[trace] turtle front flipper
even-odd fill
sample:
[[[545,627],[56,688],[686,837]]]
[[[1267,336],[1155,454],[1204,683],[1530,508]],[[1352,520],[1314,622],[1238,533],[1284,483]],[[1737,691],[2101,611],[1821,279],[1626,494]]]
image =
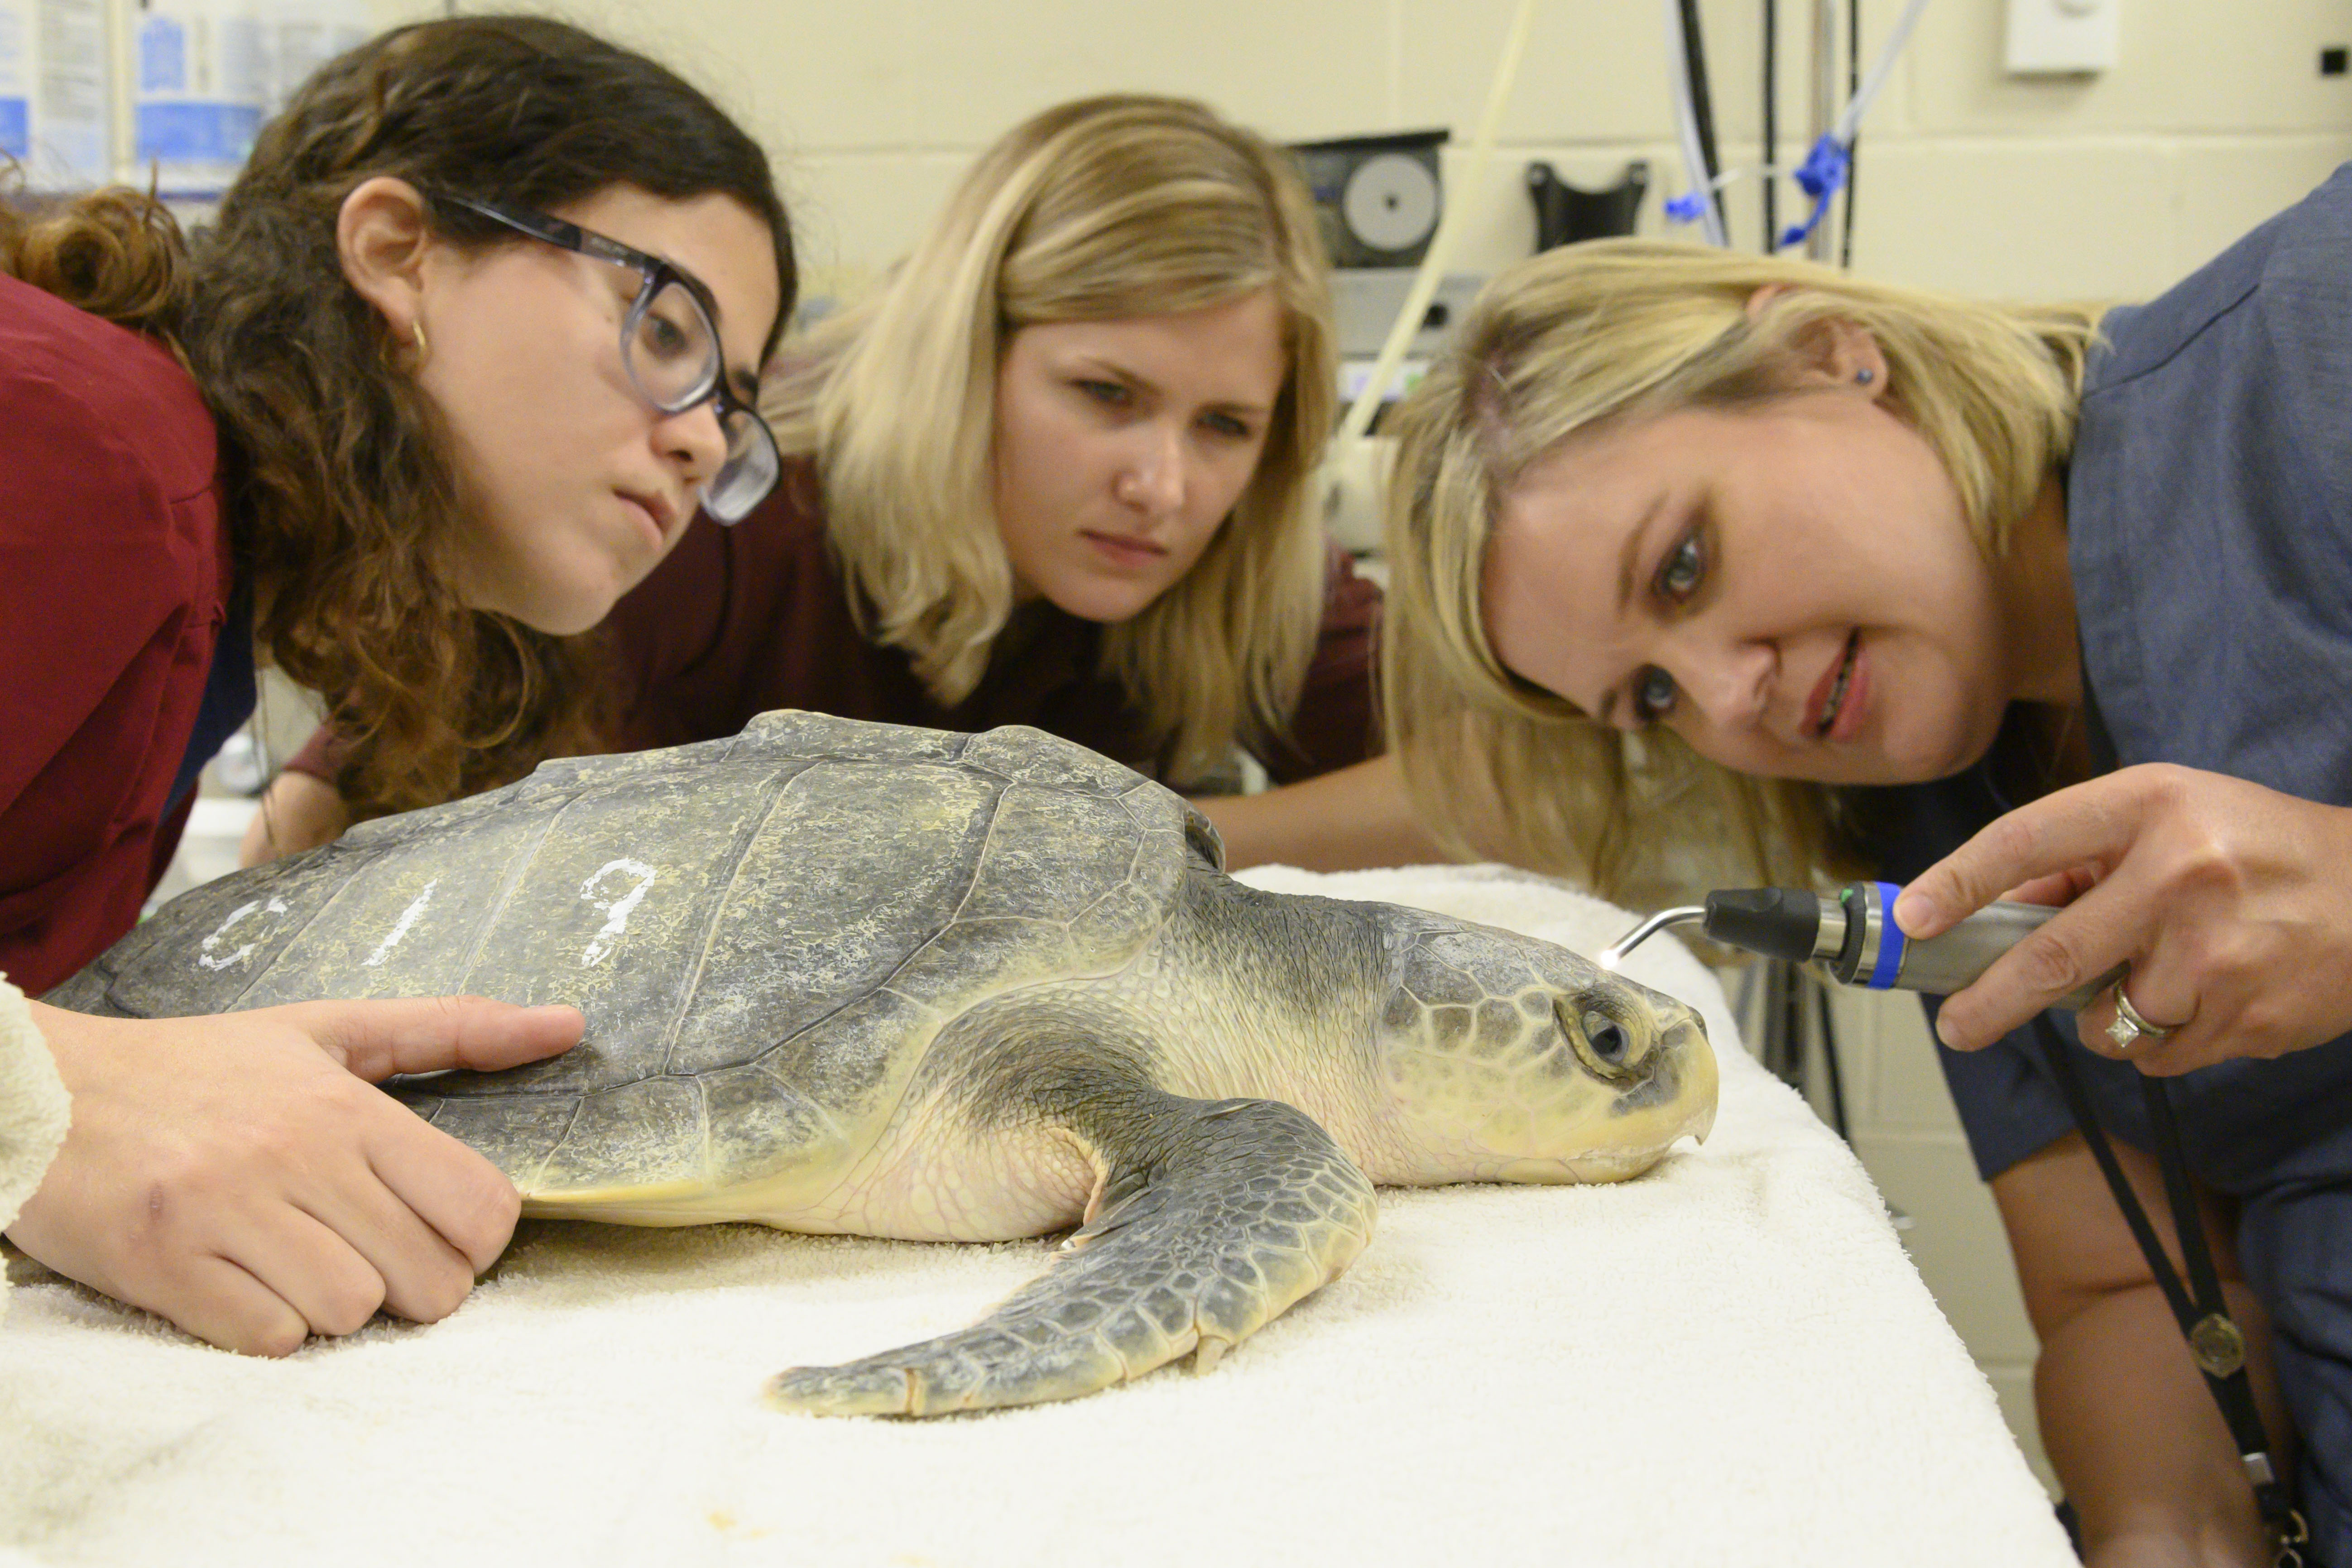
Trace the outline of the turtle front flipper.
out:
[[[986,1319],[961,1331],[839,1366],[791,1369],[771,1382],[769,1400],[781,1408],[819,1415],[938,1415],[1074,1398],[1140,1375],[1193,1351],[1198,1370],[1346,1268],[1370,1240],[1376,1206],[1372,1184],[1318,1124],[1290,1106],[1268,1100],[1194,1101],[1142,1089],[1126,1102],[1073,1118],[1072,1132],[1090,1143],[1104,1174],[1088,1223],[1068,1238],[1047,1273],[1019,1290]]]

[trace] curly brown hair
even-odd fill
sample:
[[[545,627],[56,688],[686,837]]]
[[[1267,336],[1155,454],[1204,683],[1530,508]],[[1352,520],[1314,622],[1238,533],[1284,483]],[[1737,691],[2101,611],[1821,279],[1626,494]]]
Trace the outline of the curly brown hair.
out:
[[[789,222],[764,152],[705,96],[661,66],[559,21],[525,16],[466,16],[394,29],[328,63],[263,131],[213,224],[188,237],[152,196],[110,189],[38,214],[0,212],[0,268],[92,313],[168,342],[198,384],[221,434],[223,512],[239,574],[254,590],[256,647],[291,679],[322,694],[342,749],[337,786],[357,818],[440,802],[516,778],[547,755],[597,749],[591,637],[561,638],[464,604],[457,587],[456,550],[470,528],[437,410],[411,379],[386,321],[345,280],[335,236],[343,198],[367,178],[396,176],[425,194],[546,210],[624,184],[671,200],[724,194],[762,218],[773,239],[782,305],[763,352],[772,353],[797,292]],[[454,203],[432,202],[436,234],[469,249],[526,242]]]

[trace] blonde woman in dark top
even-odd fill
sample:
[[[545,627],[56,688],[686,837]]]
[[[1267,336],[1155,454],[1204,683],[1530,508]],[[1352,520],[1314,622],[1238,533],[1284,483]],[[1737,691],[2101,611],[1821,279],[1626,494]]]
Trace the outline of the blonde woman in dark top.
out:
[[[779,706],[961,730],[1027,722],[1085,743],[1205,800],[1236,865],[1275,858],[1327,867],[1433,858],[1377,742],[1371,635],[1380,595],[1328,542],[1307,492],[1334,409],[1335,367],[1326,268],[1308,197],[1281,151],[1189,100],[1115,95],[1059,105],[1020,125],[980,158],[924,240],[876,297],[786,347],[762,404],[786,457],[786,479],[764,505],[732,530],[700,522],[660,571],[621,605],[609,629],[609,744],[632,749],[731,734],[755,713]],[[341,826],[316,748],[274,790],[268,823],[281,848],[315,843]],[[1225,796],[1236,749],[1249,751],[1284,789]]]

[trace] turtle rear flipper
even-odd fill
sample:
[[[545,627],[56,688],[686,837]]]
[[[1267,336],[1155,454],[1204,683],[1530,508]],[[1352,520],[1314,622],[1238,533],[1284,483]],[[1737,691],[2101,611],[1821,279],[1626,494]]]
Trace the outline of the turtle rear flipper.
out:
[[[1075,1119],[1071,1131],[1091,1143],[1106,1172],[1097,1215],[1067,1241],[1048,1272],[1018,1291],[986,1319],[960,1331],[839,1366],[790,1369],[770,1384],[769,1401],[782,1408],[819,1415],[935,1415],[1076,1398],[1149,1372],[1192,1351],[1203,1371],[1233,1345],[1343,1271],[1370,1240],[1376,1204],[1371,1184],[1318,1125],[1291,1106],[1266,1100],[1192,1101],[1145,1089],[1125,1103]]]

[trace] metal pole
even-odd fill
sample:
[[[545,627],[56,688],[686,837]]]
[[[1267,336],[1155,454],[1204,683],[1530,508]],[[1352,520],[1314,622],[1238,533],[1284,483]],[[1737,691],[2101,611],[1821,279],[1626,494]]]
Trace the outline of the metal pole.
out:
[[[1813,0],[1812,11],[1810,133],[1807,144],[1808,150],[1832,128],[1838,113],[1836,64],[1836,0]],[[1815,226],[1807,242],[1806,254],[1810,259],[1825,263],[1832,260],[1832,228],[1825,214],[1823,221]]]

